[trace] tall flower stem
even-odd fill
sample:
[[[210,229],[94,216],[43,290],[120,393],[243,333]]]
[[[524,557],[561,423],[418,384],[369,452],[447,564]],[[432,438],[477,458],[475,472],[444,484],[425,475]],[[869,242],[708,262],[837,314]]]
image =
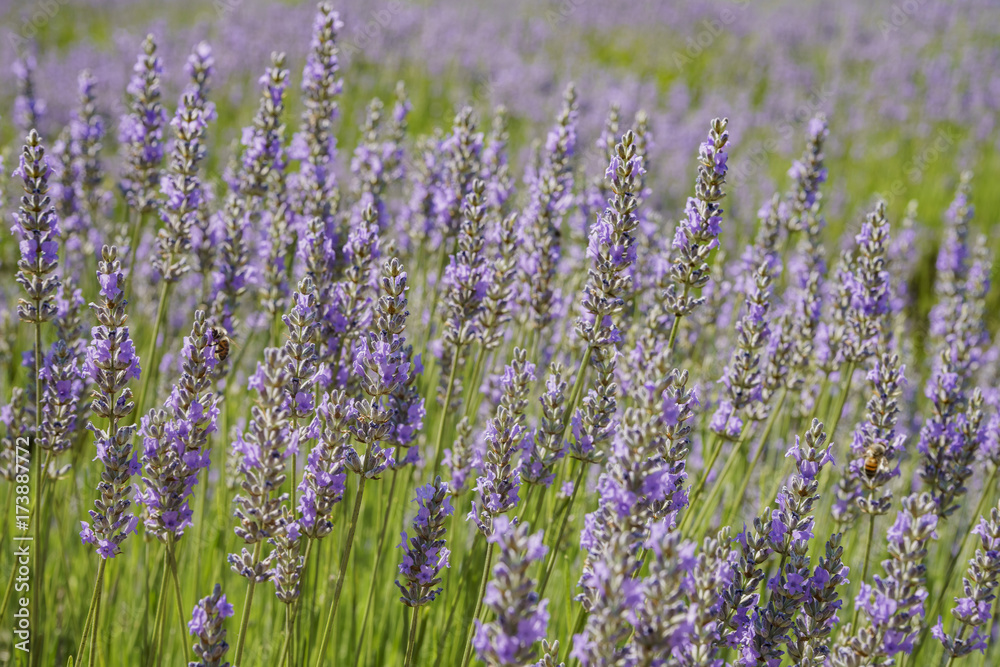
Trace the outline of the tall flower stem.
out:
[[[557,549],[563,538],[569,517],[572,511],[572,507],[577,496],[587,469],[587,463],[581,462],[579,471],[575,480],[573,490],[568,500],[559,524],[559,528],[556,533],[556,538],[552,545],[543,576],[538,587],[538,594],[540,598],[543,595],[555,565]]]
[[[166,553],[167,561],[172,579],[180,625],[181,634],[184,651],[185,662],[190,662],[190,648],[187,642],[183,640],[184,634],[187,628],[186,623],[186,609],[183,603],[183,599],[177,569],[174,535],[170,534],[166,546]]]
[[[576,376],[568,404],[564,415],[562,431],[560,441],[564,437],[571,421],[575,410],[582,395],[586,373],[592,354],[593,349],[589,344],[585,352]]]
[[[317,657],[316,666],[322,667],[324,663],[324,657],[332,630],[344,584],[354,537],[357,526],[364,494],[366,478],[363,473],[359,475],[359,480],[352,517],[346,538],[340,564],[340,569],[334,595],[327,616]],[[371,443],[368,443],[365,461],[368,461],[372,450]]]
[[[869,514],[869,523],[866,538],[862,573],[860,583],[863,584],[867,579],[869,571],[871,550],[874,534],[875,514]],[[857,623],[860,610],[860,605],[855,604],[855,606],[852,623],[852,627],[857,627]]]
[[[140,242],[142,231],[145,225],[146,216],[146,212],[140,212],[137,217],[132,232],[130,242],[128,267],[130,271],[128,285],[129,283],[129,298],[133,295],[135,286],[137,249]],[[128,227],[132,211],[132,206],[127,206],[125,212],[125,226]]]
[[[760,443],[748,469],[745,471],[738,494],[734,497],[735,501],[729,504],[730,508],[727,514],[724,525],[730,525],[736,514],[742,506],[745,499],[748,486],[753,473],[765,449],[776,419],[782,408],[787,395],[787,388],[783,388],[778,401],[771,411],[765,424]]]
[[[83,653],[87,646],[87,642],[94,624],[94,615],[97,602],[101,594],[103,583],[106,564],[106,560],[101,558],[99,564],[99,568],[97,574],[83,634],[81,638],[76,657],[76,664],[82,664],[82,659]]]
[[[166,313],[166,307],[173,283],[164,280],[160,292],[152,336],[147,346],[146,355],[140,358],[151,360],[147,371],[143,375],[143,381],[138,400],[136,404],[135,419],[139,420],[144,413],[145,403],[147,395],[153,376],[157,375],[158,358],[153,356],[157,349],[157,341]]]
[[[690,494],[689,508],[693,507],[696,501],[700,498],[712,469],[720,454],[723,447],[723,441],[713,432],[709,442],[710,448],[709,456],[705,463],[701,474],[698,479],[697,483],[692,488]],[[693,512],[687,511],[681,522],[680,527],[682,530],[687,524]]]
[[[96,598],[94,602],[94,608],[92,626],[92,635],[90,643],[89,657],[87,663],[88,667],[95,667],[96,663],[96,657],[98,641],[99,624],[101,604],[102,590],[99,590]]]
[[[678,315],[674,317],[669,335],[667,352],[669,357],[672,357],[673,352],[677,335],[679,331],[682,316]],[[688,295],[689,289],[687,285],[684,286],[682,298],[686,299]]]
[[[159,593],[157,600],[157,612],[154,623],[153,652],[150,657],[150,665],[161,665],[162,657],[163,638],[165,631],[165,620],[167,605],[166,601],[169,572],[169,564],[165,549],[162,561],[161,579]]]
[[[472,633],[475,626],[475,621],[478,619],[482,609],[485,590],[488,581],[494,548],[495,544],[491,541],[488,545],[476,603],[475,611],[469,625],[463,645],[465,650],[462,665],[462,667],[468,667],[472,656]]]
[[[409,634],[404,664],[404,667],[410,667],[412,663],[417,632],[419,606],[414,606],[412,609]]]
[[[751,426],[749,422],[742,429],[741,434],[729,456],[726,463],[713,484],[706,501],[703,505],[693,525],[698,530],[708,521],[715,503],[721,493],[723,485],[729,476],[730,472],[742,455],[743,446],[750,440]]]
[[[253,600],[256,582],[255,577],[251,576],[248,581],[247,590],[241,617],[241,621],[235,656],[233,663],[233,667],[240,667],[244,647],[246,638],[246,633],[249,621],[250,611]],[[253,556],[253,561],[254,571],[259,562],[264,542],[258,541],[255,545]]]
[[[388,500],[385,504],[380,503],[385,509],[382,525],[376,547],[376,559],[372,568],[367,599],[359,631],[359,637],[355,653],[354,667],[358,666],[364,644],[365,633],[377,582],[377,577],[382,557],[385,538],[390,517],[392,513],[394,493],[397,485],[398,469],[393,469],[388,496]]]
[[[461,352],[461,345],[456,347],[452,361],[448,379],[444,401],[439,419],[434,448],[433,471],[432,476],[436,476],[439,472],[441,461],[441,451],[450,403],[452,398],[458,364]]]

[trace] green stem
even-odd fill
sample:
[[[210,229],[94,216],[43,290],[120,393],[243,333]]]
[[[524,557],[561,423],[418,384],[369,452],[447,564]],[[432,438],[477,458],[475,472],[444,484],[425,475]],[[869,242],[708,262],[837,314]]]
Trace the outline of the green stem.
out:
[[[461,352],[461,346],[456,346],[451,363],[444,401],[438,423],[434,449],[433,470],[432,477],[436,477],[439,472],[441,463],[441,450],[443,442],[444,434],[456,377],[456,373]]]
[[[190,653],[188,643],[183,639],[187,629],[186,617],[187,613],[184,604],[177,569],[177,565],[175,551],[174,537],[171,533],[168,537],[166,545],[167,560],[172,579],[180,625],[180,630],[184,652],[185,662],[190,662]]]
[[[701,510],[698,514],[693,525],[695,528],[700,527],[703,521],[706,521],[721,491],[723,484],[728,477],[730,471],[741,455],[743,446],[749,438],[750,430],[751,432],[750,422],[747,422],[741,431],[741,433],[722,470],[714,482],[709,494],[707,501],[703,505]]]
[[[689,510],[694,507],[696,502],[700,497],[711,471],[721,452],[723,445],[723,441],[713,431],[709,457],[705,463],[702,473],[690,493],[688,505],[689,511],[686,511],[678,530],[683,530],[687,525],[690,519],[693,518],[693,512]]]
[[[831,428],[827,429],[828,436],[831,440],[835,437],[835,433],[841,419],[847,399],[850,393],[851,383],[856,367],[856,363],[852,361],[847,364],[843,389],[838,399],[837,410],[827,419],[827,424],[832,424]]]
[[[405,658],[404,667],[410,667],[412,663],[417,632],[419,606],[414,606],[412,609],[409,634]]]
[[[252,603],[254,595],[256,580],[253,572],[248,579],[247,591],[241,617],[241,622],[233,667],[240,667],[243,652],[244,648]],[[263,541],[258,541],[255,545],[253,555],[253,565],[254,571],[260,559],[263,545]]]
[[[539,598],[541,598],[545,590],[555,565],[557,551],[563,537],[573,505],[577,496],[587,469],[587,464],[581,461],[580,468],[574,483],[574,487],[570,497],[567,501],[565,509],[561,518],[555,541],[551,545],[549,558],[546,565],[542,580],[539,585],[538,592]]]
[[[787,394],[787,387],[782,389],[778,402],[769,415],[764,428],[759,445],[749,467],[745,472],[740,487],[739,492],[735,498],[735,502],[731,503],[724,525],[730,525],[736,514],[743,505],[749,483],[753,473],[761,457],[767,446],[767,442],[777,417],[783,407]]]
[[[89,657],[88,662],[88,667],[94,667],[98,643],[99,624],[101,604],[101,592],[99,591],[94,603],[94,607],[92,627],[92,635],[90,643]]]
[[[285,609],[285,630],[283,642],[279,654],[279,665],[283,667],[288,664],[290,655],[290,648],[293,643],[292,638],[295,619],[294,618],[293,604],[286,604]]]
[[[145,403],[152,378],[157,374],[157,361],[154,355],[157,349],[157,341],[166,313],[166,307],[173,283],[165,280],[162,283],[152,335],[147,345],[146,355],[141,358],[144,363],[148,363],[147,370],[143,375],[143,382],[134,414],[137,421],[144,413]]]
[[[381,562],[385,538],[393,504],[393,498],[397,483],[398,469],[394,469],[391,475],[392,479],[390,485],[387,502],[379,504],[385,508],[382,525],[376,547],[376,559],[371,571],[368,595],[360,628],[354,663],[355,667],[359,664],[364,644],[365,632],[374,596],[379,568]]]
[[[875,514],[869,514],[869,523],[866,538],[862,574],[860,580],[860,584],[864,584],[867,578],[869,571],[871,549],[873,540],[875,520]],[[857,627],[857,623],[860,610],[860,605],[855,605],[852,623],[852,627]]]
[[[480,583],[477,601],[475,611],[468,627],[464,643],[465,651],[462,664],[462,667],[468,667],[472,656],[472,633],[475,625],[475,621],[478,619],[482,609],[485,590],[489,578],[490,568],[495,544],[491,541],[487,547],[487,551]]]
[[[76,661],[78,665],[82,663],[82,657],[87,644],[93,623],[95,608],[102,589],[106,564],[106,560],[100,557],[99,567],[86,620],[83,634],[76,655]]]
[[[359,482],[352,516],[340,564],[340,569],[333,599],[330,606],[324,628],[316,662],[316,667],[322,667],[324,663],[324,655],[328,645],[345,580],[349,559],[363,499],[366,479],[363,473],[359,477]],[[367,462],[371,452],[371,445],[369,444],[365,460]]]
[[[135,266],[136,266],[137,249],[140,242],[142,230],[145,224],[146,212],[140,212],[137,218],[136,223],[132,231],[132,237],[130,241],[128,270],[129,274],[128,282],[129,288],[129,297],[134,291],[134,280],[136,276]],[[126,227],[132,210],[130,206],[126,206],[125,216]]]
[[[162,561],[161,583],[157,600],[157,612],[154,623],[154,631],[153,652],[150,658],[150,664],[161,665],[162,657],[163,636],[165,632],[165,620],[167,603],[166,602],[169,568],[165,549]]]
[[[581,362],[572,390],[569,403],[563,418],[562,432],[559,437],[561,442],[572,419],[573,414],[580,399],[582,392],[586,374],[592,354],[593,349],[589,344]]]
[[[445,643],[450,634],[450,630],[454,617],[456,611],[461,599],[461,587],[456,588],[449,588],[448,592],[454,596],[450,605],[443,632],[441,632],[437,648],[438,656],[437,660],[440,661],[444,650]],[[476,531],[466,557],[462,559],[462,564],[459,569],[458,578],[460,582],[464,581],[469,564],[472,560],[472,556],[482,533]],[[450,532],[454,535],[454,529]],[[455,513],[452,516],[454,519]]]
[[[669,336],[667,352],[669,357],[672,355],[682,316],[675,315],[672,324]],[[684,293],[687,293],[687,286],[685,285]]]

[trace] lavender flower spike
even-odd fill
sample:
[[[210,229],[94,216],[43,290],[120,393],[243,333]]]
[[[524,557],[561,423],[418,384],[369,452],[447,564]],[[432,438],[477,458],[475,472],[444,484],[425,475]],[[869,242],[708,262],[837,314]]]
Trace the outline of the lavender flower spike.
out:
[[[685,219],[679,223],[673,240],[674,256],[670,272],[673,281],[662,297],[676,318],[688,315],[703,302],[704,298],[694,296],[691,290],[703,288],[710,281],[711,269],[708,261],[711,251],[718,246],[722,210],[720,203],[725,194],[722,190],[727,170],[728,119],[713,119],[707,140],[700,145],[698,174],[695,185],[695,197],[688,198],[685,210]]]
[[[55,274],[58,261],[58,239],[60,232],[56,215],[48,196],[48,179],[51,172],[45,158],[45,151],[37,132],[32,130],[28,134],[20,159],[20,163],[13,175],[22,179],[25,194],[21,200],[21,205],[15,215],[15,223],[11,230],[19,236],[20,257],[15,280],[26,290],[28,299],[19,299],[17,309],[20,320],[27,323],[39,323],[49,321],[56,314],[55,297],[61,281]]]
[[[191,634],[198,639],[192,650],[199,661],[189,663],[189,667],[228,667],[229,663],[223,660],[229,647],[226,641],[226,632],[223,626],[224,619],[234,616],[234,609],[221,591],[220,585],[216,584],[212,595],[201,599],[195,607],[188,627]]]
[[[549,616],[546,599],[539,601],[534,580],[528,575],[533,562],[543,559],[548,548],[543,544],[541,531],[529,536],[527,524],[516,524],[503,517],[498,517],[494,523],[494,532],[488,539],[499,548],[499,559],[493,570],[493,577],[487,585],[483,603],[493,614],[494,620],[486,623],[477,620],[473,646],[480,658],[489,665],[524,665],[536,657],[534,645],[545,637]]]
[[[404,556],[398,570],[403,583],[398,578],[395,583],[402,593],[400,601],[408,607],[421,606],[433,601],[442,590],[438,585],[441,581],[439,574],[443,567],[448,567],[449,552],[445,546],[445,518],[455,512],[450,500],[448,484],[437,477],[433,483],[420,487],[416,490],[416,499],[419,509],[413,521],[414,537],[410,538],[403,532],[400,547],[404,549]]]
[[[836,667],[850,667],[863,664],[872,664],[872,659],[889,658],[900,653],[911,653],[915,639],[923,624],[924,602],[927,597],[925,559],[929,540],[935,538],[938,519],[934,500],[928,494],[914,495],[903,498],[895,523],[888,531],[888,550],[890,558],[882,562],[886,578],[875,577],[874,587],[863,581],[855,603],[868,620],[867,624],[860,625],[852,636],[830,656],[830,663]]]
[[[955,599],[956,605],[952,612],[958,627],[958,632],[954,636],[946,634],[940,617],[932,630],[934,637],[941,641],[947,654],[954,659],[971,653],[976,650],[985,652],[989,638],[988,624],[992,617],[991,607],[1000,571],[1000,506],[992,509],[990,518],[981,517],[978,525],[971,532],[980,537],[982,547],[970,561],[967,575],[963,580],[964,597]]]
[[[157,46],[152,34],[146,36],[142,44],[142,53],[138,56],[127,91],[131,98],[131,112],[122,118],[119,129],[119,141],[125,151],[125,168],[121,178],[120,187],[129,205],[139,212],[151,211],[155,205],[155,194],[160,181],[160,173],[163,156],[163,128],[166,122],[166,113],[161,104],[160,78],[163,70],[162,59],[156,54]]]
[[[241,476],[241,493],[235,497],[235,514],[241,524],[234,531],[245,543],[255,545],[275,535],[280,528],[281,507],[288,494],[278,494],[286,478],[285,461],[290,452],[298,447],[298,435],[291,427],[285,389],[289,377],[287,356],[279,348],[269,348],[264,351],[265,360],[250,379],[248,386],[259,394],[251,413],[252,417],[247,430],[239,435],[233,445],[234,453],[239,456],[239,472]],[[258,582],[265,581],[271,576],[266,563],[260,563],[259,558],[253,558],[245,547],[240,554],[229,554],[229,561],[234,572]]]
[[[92,408],[94,415],[109,420],[108,430],[99,429],[92,421],[88,428],[94,432],[97,455],[104,465],[98,489],[100,496],[90,513],[94,526],[82,521],[81,540],[94,545],[102,558],[112,558],[121,553],[121,544],[129,534],[136,531],[138,520],[130,510],[132,490],[129,478],[139,472],[138,460],[130,442],[136,426],[119,426],[120,421],[129,415],[135,407],[128,382],[140,378],[140,364],[125,322],[127,318],[123,288],[125,283],[116,247],[103,246],[98,266],[98,277],[102,302],[90,304],[100,325],[93,329],[94,338],[87,350],[86,370],[97,387],[93,395]]]

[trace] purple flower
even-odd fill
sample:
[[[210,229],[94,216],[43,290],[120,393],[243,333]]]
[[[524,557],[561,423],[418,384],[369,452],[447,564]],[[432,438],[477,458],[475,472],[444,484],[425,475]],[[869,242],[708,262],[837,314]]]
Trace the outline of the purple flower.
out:
[[[545,637],[549,618],[546,600],[540,600],[534,589],[535,582],[529,576],[531,563],[543,559],[546,552],[541,532],[529,536],[527,524],[516,524],[504,517],[494,519],[494,530],[489,540],[499,553],[483,598],[483,605],[493,613],[493,620],[487,623],[477,620],[473,646],[480,658],[489,664],[502,665],[524,665],[535,657],[534,645]]]
[[[399,567],[400,578],[395,583],[402,592],[401,602],[408,607],[422,606],[434,600],[443,589],[437,585],[441,582],[439,574],[443,567],[448,567],[449,552],[445,545],[445,518],[455,512],[450,500],[448,486],[438,476],[434,483],[420,487],[416,490],[417,514],[413,522],[414,537],[410,538],[403,532],[400,547],[404,549],[404,555]]]

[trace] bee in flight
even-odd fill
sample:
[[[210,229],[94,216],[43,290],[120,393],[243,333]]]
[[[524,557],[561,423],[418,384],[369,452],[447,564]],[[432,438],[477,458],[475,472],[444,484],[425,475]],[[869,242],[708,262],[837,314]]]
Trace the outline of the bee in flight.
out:
[[[210,331],[214,344],[216,358],[220,361],[225,361],[230,354],[231,344],[231,340],[222,327],[212,326]]]

